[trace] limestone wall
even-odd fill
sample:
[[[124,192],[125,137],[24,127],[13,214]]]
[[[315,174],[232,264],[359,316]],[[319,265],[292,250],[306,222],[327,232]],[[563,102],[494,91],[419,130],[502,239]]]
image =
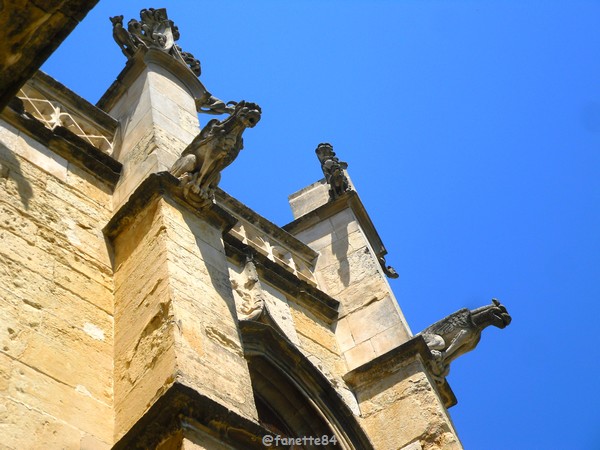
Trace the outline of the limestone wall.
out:
[[[112,269],[101,226],[110,218],[110,190],[87,173],[53,153],[38,142],[4,122],[0,122],[0,400],[1,443],[8,448],[106,448],[112,441],[113,378],[112,373],[113,336]]]

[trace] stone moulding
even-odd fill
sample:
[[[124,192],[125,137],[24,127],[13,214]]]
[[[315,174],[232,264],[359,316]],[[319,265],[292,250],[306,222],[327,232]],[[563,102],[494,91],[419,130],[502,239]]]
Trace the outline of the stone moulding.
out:
[[[151,175],[138,186],[129,199],[115,214],[103,230],[106,237],[112,240],[129,224],[133,221],[140,211],[146,208],[148,204],[157,198],[161,197],[165,197],[172,200],[200,217],[208,219],[213,225],[219,228],[225,233],[235,225],[237,219],[215,204],[199,210],[187,201],[184,196],[178,180],[167,172],[160,172]]]
[[[336,199],[329,202],[302,216],[290,223],[282,227],[286,231],[294,235],[336,214],[346,208],[350,208],[355,215],[380,264],[383,271],[388,278],[399,278],[393,267],[386,265],[385,258],[387,251],[383,243],[358,194],[354,191],[347,191]]]
[[[216,438],[236,448],[253,449],[263,449],[262,437],[273,433],[258,424],[239,415],[211,399],[180,383],[174,383],[154,404],[134,426],[113,446],[113,450],[130,450],[158,448],[160,444],[172,438],[180,441],[186,430],[199,429]]]
[[[100,181],[105,182],[113,191],[118,181],[122,168],[122,164],[82,139],[67,129],[59,126],[51,130],[40,121],[25,113],[20,99],[16,98],[2,111],[0,117],[21,131],[42,144],[71,163],[84,170]]]
[[[438,393],[445,407],[449,408],[457,404],[457,400],[453,392],[445,378],[438,378],[434,380],[433,374],[435,371],[435,360],[424,339],[422,336],[417,336],[382,355],[352,370],[342,377],[353,389],[359,389],[365,386],[381,379],[397,371],[405,361],[416,358],[420,359],[428,370],[428,374],[432,380],[432,385],[436,386]]]
[[[294,301],[308,309],[319,318],[325,321],[326,323],[331,324],[337,319],[338,315],[339,302],[305,281],[301,280],[280,265],[272,261],[261,253],[255,252],[254,259],[254,263],[257,271],[263,280],[277,287],[290,296]],[[228,258],[238,266],[244,266],[248,250],[248,246],[232,235],[226,234],[224,237],[225,251]]]

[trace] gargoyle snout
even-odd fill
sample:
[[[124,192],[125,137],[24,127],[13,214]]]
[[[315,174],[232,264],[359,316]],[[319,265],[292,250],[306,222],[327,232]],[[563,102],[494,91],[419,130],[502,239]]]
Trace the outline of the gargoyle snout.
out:
[[[244,122],[247,127],[252,128],[260,121],[261,117],[261,113],[255,110],[252,110],[247,113],[244,118]]]

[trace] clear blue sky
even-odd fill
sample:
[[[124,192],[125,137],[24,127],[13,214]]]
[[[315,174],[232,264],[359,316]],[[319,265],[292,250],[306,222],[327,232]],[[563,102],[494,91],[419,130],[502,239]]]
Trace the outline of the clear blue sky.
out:
[[[388,261],[401,275],[390,282],[414,333],[459,308],[482,306],[495,296],[506,304],[514,322],[505,330],[487,329],[477,349],[455,361],[448,379],[460,403],[450,412],[467,450],[600,449],[598,328],[600,313],[600,1],[250,1],[166,1],[162,2],[102,0],[44,67],[49,74],[94,103],[124,67],[125,59],[112,39],[109,16],[123,14],[126,20],[139,17],[140,8],[165,6],[181,33],[180,45],[202,61],[202,80],[212,93],[223,100],[250,100],[263,106],[263,120],[245,135],[245,148],[235,163],[223,172],[222,188],[280,226],[292,219],[286,196],[322,177],[314,149],[319,142],[331,142],[340,159],[347,161],[352,179],[388,250]]]

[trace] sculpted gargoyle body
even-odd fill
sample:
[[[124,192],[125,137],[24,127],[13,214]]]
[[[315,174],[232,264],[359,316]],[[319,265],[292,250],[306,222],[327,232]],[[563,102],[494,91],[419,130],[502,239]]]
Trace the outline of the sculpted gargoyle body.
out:
[[[212,201],[214,190],[220,180],[220,172],[234,161],[243,147],[242,134],[246,128],[252,128],[258,123],[261,117],[261,110],[259,106],[253,103],[242,101],[235,105],[230,117],[222,121],[215,119],[209,121],[199,134],[186,148],[170,170],[171,174],[181,179],[184,194],[188,199],[192,198],[197,203],[202,202],[206,203]]]
[[[465,308],[458,311],[435,323],[418,334],[423,337],[435,359],[437,366],[434,375],[441,378],[446,376],[449,372],[450,363],[459,356],[474,349],[480,340],[482,330],[491,325],[502,329],[509,325],[512,320],[505,307],[498,300],[493,299],[492,304],[472,310]]]

